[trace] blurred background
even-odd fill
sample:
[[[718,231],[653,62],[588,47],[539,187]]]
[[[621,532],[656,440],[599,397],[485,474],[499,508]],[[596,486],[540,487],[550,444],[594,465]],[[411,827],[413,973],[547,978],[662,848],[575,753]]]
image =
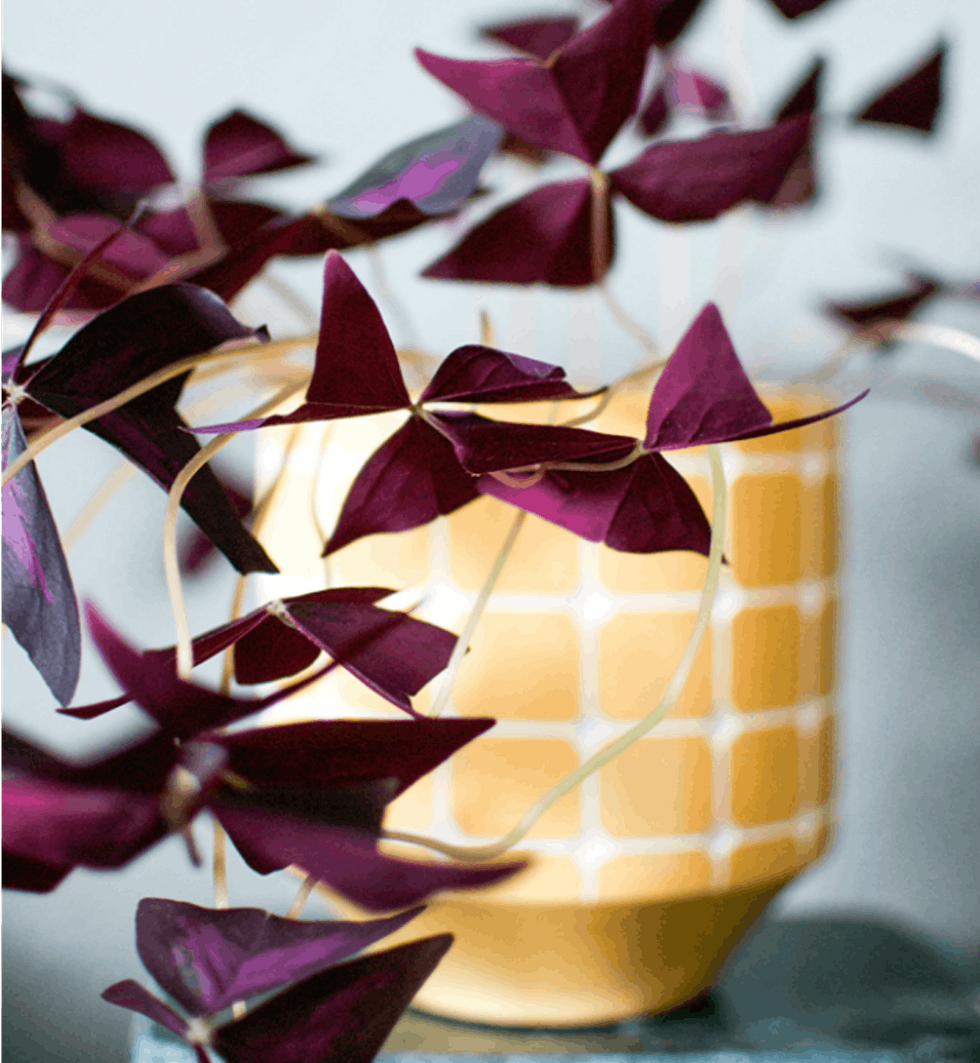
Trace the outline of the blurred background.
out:
[[[943,349],[903,343],[884,355],[858,354],[835,388],[870,382],[873,395],[847,415],[846,498],[838,744],[837,832],[831,853],[778,897],[771,922],[844,917],[914,935],[964,969],[979,961],[980,907],[980,465],[971,443],[980,431],[980,365]],[[980,168],[980,9],[974,0],[832,0],[813,14],[790,23],[766,0],[706,0],[680,45],[686,60],[728,86],[745,120],[762,124],[818,55],[827,60],[816,154],[818,201],[796,212],[737,211],[716,223],[673,228],[617,204],[618,252],[609,285],[628,310],[669,350],[707,299],[718,301],[743,361],[762,376],[792,376],[813,369],[836,350],[844,334],[820,309],[824,301],[871,298],[901,289],[903,269],[916,269],[960,286],[980,278],[977,178]],[[458,57],[491,58],[509,53],[477,36],[478,26],[537,14],[596,13],[584,0],[366,0],[359,4],[304,0],[171,0],[165,5],[138,0],[6,0],[4,59],[9,72],[33,83],[68,88],[94,113],[138,127],[160,143],[180,178],[192,184],[200,172],[201,136],[210,123],[238,106],[280,129],[298,149],[320,157],[320,164],[253,181],[252,197],[297,210],[337,193],[390,148],[462,117],[463,103],[415,63],[413,47]],[[133,914],[139,897],[160,894],[210,904],[210,873],[189,868],[181,846],[171,841],[114,875],[77,871],[52,895],[5,894],[4,1044],[10,1061],[123,1060],[129,1016],[98,999],[107,984],[143,974],[133,947]],[[503,348],[570,366],[580,379],[606,380],[635,364],[641,352],[592,293],[428,281],[417,276],[469,225],[469,216],[424,228],[382,244],[384,276],[409,315],[388,320],[395,337],[438,355],[477,339],[479,310],[488,310]],[[118,495],[68,556],[79,597],[91,597],[132,640],[144,646],[173,643],[157,537],[146,532],[163,515],[164,493],[139,476]],[[56,716],[52,697],[12,638],[4,637],[3,698],[7,725],[66,754],[82,755],[141,725],[134,709],[88,725]],[[926,58],[940,39],[947,42],[942,106],[932,135],[848,121],[870,98]],[[115,454],[90,435],[77,433],[39,458],[39,469],[62,532],[116,464]],[[188,591],[192,626],[200,630],[223,621],[233,582],[231,567],[221,561]],[[263,881],[235,865],[230,883],[233,902],[286,909],[296,885],[284,876]],[[945,295],[927,304],[918,318],[980,334],[980,300]],[[532,168],[501,160],[484,172],[491,194],[473,217],[541,180]],[[268,292],[246,291],[240,314],[277,332],[305,330]],[[272,272],[317,307],[323,263],[312,259],[274,262]],[[115,694],[113,683],[88,645],[76,702]],[[377,263],[357,250],[346,256],[371,291],[378,293]],[[639,143],[625,136],[609,152],[613,166],[633,156]],[[251,443],[239,440],[228,459],[247,474]],[[5,347],[25,336],[25,319],[8,316]]]

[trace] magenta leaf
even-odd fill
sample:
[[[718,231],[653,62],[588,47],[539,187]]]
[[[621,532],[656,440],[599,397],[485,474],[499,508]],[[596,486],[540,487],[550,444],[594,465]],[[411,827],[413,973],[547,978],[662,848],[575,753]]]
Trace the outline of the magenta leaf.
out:
[[[774,425],[771,414],[754,389],[739,361],[716,306],[709,302],[695,320],[669,359],[654,388],[648,414],[644,446],[649,450],[663,450],[758,437],[806,425],[843,411],[865,396],[867,391],[846,403],[822,413]]]
[[[827,2],[827,0],[771,0],[775,7],[788,19],[794,19],[817,9]]]
[[[726,116],[730,109],[728,95],[724,88],[712,79],[676,60],[669,60],[667,67],[667,86],[673,109],[679,112],[707,118],[718,119]]]
[[[211,1015],[239,1000],[305,979],[335,964],[401,928],[422,910],[416,909],[391,917],[363,922],[327,921],[301,921],[281,918],[257,908],[216,910],[162,898],[143,898],[136,913],[136,942],[141,961],[160,986],[192,1015]]]
[[[430,417],[436,426],[452,442],[457,459],[466,470],[474,475],[496,471],[524,469],[544,463],[567,462],[613,462],[625,457],[634,449],[636,440],[630,437],[616,436],[570,427],[503,422],[497,422],[475,414],[444,412]]]
[[[274,172],[298,166],[313,161],[313,157],[295,152],[276,130],[241,110],[236,110],[211,125],[206,134],[204,148],[204,181],[209,182],[227,178]]]
[[[370,1063],[384,1043],[397,1020],[452,943],[452,936],[447,934],[416,941],[381,953],[376,953],[317,974],[254,1009],[243,1018],[218,1028],[213,1035],[213,1046],[230,1063]]]
[[[326,207],[337,215],[354,219],[372,218],[400,200],[407,200],[428,215],[441,215],[456,211],[476,190],[482,165],[499,144],[503,134],[501,126],[480,115],[471,115],[461,121],[402,145],[386,155],[339,194],[327,202]]]
[[[187,1034],[188,1024],[174,1011],[134,980],[128,979],[115,984],[104,991],[101,995],[103,999],[110,1003],[144,1015],[182,1038]]]
[[[825,305],[825,310],[852,327],[862,331],[872,331],[880,326],[897,321],[904,321],[921,305],[939,291],[941,287],[936,281],[910,273],[905,280],[911,291],[874,300],[854,302],[830,302]]]
[[[324,557],[361,537],[379,532],[408,530],[426,524],[438,516],[450,513],[476,498],[478,493],[471,476],[460,467],[450,443],[437,431],[414,416],[374,452],[360,471],[346,498],[335,529],[324,550]]]
[[[489,475],[479,479],[479,490],[535,514],[590,541],[606,543],[611,548],[626,552],[645,553],[674,550],[690,550],[707,555],[710,543],[710,528],[698,501],[684,479],[659,454],[648,454],[622,469],[604,472],[552,471],[530,487],[511,487]]]
[[[927,60],[897,83],[875,97],[856,117],[855,121],[901,126],[926,132],[932,132],[942,95],[942,70],[946,48],[945,43],[941,42]]]
[[[808,72],[777,111],[774,120],[779,123],[802,114],[811,114],[817,110],[821,83],[825,67],[825,61],[821,58],[816,58]]]
[[[50,864],[4,850],[2,865],[2,889],[13,889],[26,892],[45,893],[53,891],[74,868],[70,866]]]
[[[230,340],[256,337],[256,331],[239,324],[215,294],[190,284],[159,287],[130,297],[100,315],[74,335],[60,352],[43,365],[25,386],[34,399],[64,417],[71,417],[114,395],[161,368]],[[168,490],[182,467],[200,451],[174,407],[186,377],[177,377],[109,414],[84,426],[138,463],[163,488]],[[234,507],[211,470],[206,467],[195,475],[183,497],[182,506],[240,572],[278,571],[261,546],[244,527]]]
[[[277,424],[290,424],[388,411],[411,406],[411,400],[405,387],[394,347],[377,307],[357,277],[339,254],[328,254],[325,266],[320,329],[313,374],[303,405],[292,414],[193,429],[198,432],[211,433],[242,430]]]
[[[672,44],[683,32],[700,5],[701,0],[653,0],[653,28],[650,41],[659,47],[664,48]]]
[[[416,56],[428,71],[466,99],[476,109],[535,147],[563,152],[595,165],[608,145],[635,109],[652,32],[651,6],[648,0],[619,0],[605,17],[572,37],[544,63],[532,58],[485,62],[447,59],[416,49]]]
[[[576,180],[542,186],[504,207],[467,233],[456,247],[426,269],[422,275],[431,278],[527,284],[542,282],[552,285],[575,287],[589,285],[595,281],[592,247],[592,193],[588,179]],[[612,256],[614,244],[612,211],[608,209],[606,244]]]
[[[776,192],[767,200],[768,204],[777,208],[797,206],[811,202],[817,195],[817,186],[813,158],[813,128],[811,124],[810,133]],[[815,114],[818,107],[820,86],[824,68],[824,60],[817,58],[803,79],[779,108],[774,119],[778,124],[798,116]]]
[[[70,574],[51,511],[34,462],[29,462],[2,490],[2,620],[22,646],[60,704],[67,705],[73,696],[80,670],[81,646],[77,604]],[[15,406],[4,406],[2,422],[3,467],[7,465],[27,448]]]
[[[479,345],[468,345],[457,349],[445,358],[419,399],[420,403],[442,401],[477,403],[514,402],[585,397],[566,382],[564,369],[541,361]]]
[[[710,220],[745,200],[769,201],[778,190],[809,136],[810,118],[803,115],[763,130],[737,133],[714,133],[695,140],[660,143],[649,148],[631,163],[610,174],[611,185],[642,211],[663,221],[678,222]]]
[[[662,80],[641,111],[639,118],[639,124],[645,134],[652,136],[662,131],[670,119],[670,111],[668,94],[666,82]]]
[[[316,789],[347,787],[386,778],[397,778],[396,796],[494,724],[486,718],[448,719],[421,719],[409,720],[346,720],[302,722],[207,736],[209,741],[220,742],[228,751],[230,769],[256,787],[280,787],[289,782]]]
[[[541,18],[489,25],[481,29],[481,35],[486,38],[500,41],[544,61],[557,49],[567,42],[579,29],[579,19],[573,16],[567,17]]]
[[[248,852],[242,854],[253,868],[261,873],[295,864],[364,908],[373,911],[393,910],[415,905],[433,893],[446,889],[469,888],[488,884],[508,876],[524,866],[521,862],[473,866],[440,862],[413,862],[386,856],[378,851],[376,835],[369,830],[337,827],[290,815],[275,815],[263,809],[230,806],[223,801],[211,807],[231,836],[247,840]]]

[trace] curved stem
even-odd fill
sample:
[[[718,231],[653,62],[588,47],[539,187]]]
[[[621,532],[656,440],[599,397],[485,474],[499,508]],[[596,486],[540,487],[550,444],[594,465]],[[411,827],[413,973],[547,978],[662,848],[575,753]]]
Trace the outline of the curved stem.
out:
[[[889,329],[889,338],[914,342],[920,342],[947,349],[964,355],[980,363],[980,338],[961,330],[950,327],[925,323],[887,322],[879,327]]]
[[[650,358],[659,358],[659,348],[655,341],[643,328],[639,323],[632,318],[613,295],[604,278],[597,286],[612,315],[617,322],[636,339]]]
[[[448,705],[457,675],[471,638],[481,618],[497,580],[516,542],[527,515],[526,511],[520,509],[515,516],[492,568],[479,593],[462,632],[457,640],[448,663],[445,676],[436,702],[430,714],[431,718],[438,717]]]
[[[218,435],[204,447],[181,469],[169,490],[163,528],[163,556],[165,573],[176,630],[177,675],[184,680],[190,679],[193,666],[193,654],[188,620],[183,596],[176,543],[176,519],[183,494],[194,475],[206,464],[209,459],[239,433],[231,432]],[[247,415],[248,419],[260,417],[279,406],[304,387],[293,383]]]
[[[382,836],[389,839],[421,845],[457,860],[480,862],[492,860],[502,855],[526,835],[545,811],[595,771],[607,764],[655,727],[671,710],[687,681],[696,655],[709,624],[720,577],[723,549],[726,507],[726,487],[721,455],[716,445],[707,447],[712,473],[713,493],[711,538],[707,573],[692,631],[666,691],[656,707],[628,731],[587,760],[548,791],[527,811],[512,831],[496,842],[480,846],[457,846],[405,832],[383,831]]]

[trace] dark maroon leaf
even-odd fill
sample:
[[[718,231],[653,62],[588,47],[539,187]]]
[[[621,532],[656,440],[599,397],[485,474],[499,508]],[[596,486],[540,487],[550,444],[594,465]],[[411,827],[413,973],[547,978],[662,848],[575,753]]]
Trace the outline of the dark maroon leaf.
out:
[[[400,1016],[452,943],[451,934],[421,940],[368,956],[318,974],[255,1009],[240,1020],[220,1027],[213,1035],[213,1046],[230,1063],[371,1063]]]
[[[264,810],[233,808],[221,802],[212,808],[231,835],[247,839],[252,854],[260,854],[266,868],[282,868],[294,863],[363,908],[373,911],[395,910],[417,904],[431,894],[446,889],[467,888],[488,884],[508,876],[525,865],[519,863],[470,866],[440,862],[413,862],[393,858],[378,852],[376,836],[369,831],[334,827],[287,815],[275,816]]]
[[[2,867],[2,888],[38,893],[45,893],[53,891],[73,869],[72,867],[50,864],[12,853],[5,850],[3,854]]]
[[[541,361],[479,345],[468,345],[456,349],[444,359],[420,398],[420,402],[446,401],[476,403],[515,402],[582,397],[565,379],[565,369]]]
[[[767,202],[774,207],[781,208],[802,205],[813,201],[817,193],[817,185],[813,159],[813,127],[811,124],[810,135],[794,160],[780,186]],[[818,109],[820,85],[825,64],[819,57],[814,62],[808,73],[777,111],[774,119],[778,124],[803,114],[814,114]]]
[[[185,577],[197,575],[215,553],[214,545],[200,529],[195,528],[179,545],[179,563],[181,572]],[[215,474],[243,522],[248,525],[253,506],[251,485],[245,483],[228,472],[215,470]]]
[[[904,321],[921,305],[940,290],[941,285],[931,279],[915,275],[907,275],[907,281],[910,292],[878,299],[858,302],[830,302],[825,305],[825,311],[862,331],[874,331],[878,326],[897,321]],[[887,335],[882,335],[882,340],[887,342]]]
[[[257,332],[238,323],[215,294],[193,285],[181,284],[160,287],[129,297],[82,328],[31,379],[27,387],[33,398],[66,418],[82,412],[175,361],[208,350],[228,340],[258,336]],[[179,472],[201,449],[174,408],[185,378],[177,377],[85,427],[125,453],[165,489],[169,489]],[[243,526],[234,506],[211,470],[205,467],[195,475],[183,496],[182,506],[240,572],[277,570],[260,545]]]
[[[647,454],[623,469],[604,472],[551,471],[530,487],[511,487],[490,476],[480,477],[479,490],[533,513],[590,541],[603,542],[616,550],[639,553],[679,550],[691,550],[707,555],[710,542],[710,527],[696,498],[684,479],[659,454]]]
[[[87,720],[96,718],[133,700],[127,694],[119,697],[85,705],[58,709],[58,713],[78,719]]]
[[[927,60],[897,83],[875,97],[856,117],[855,121],[902,126],[928,133],[932,131],[941,100],[942,69],[946,48],[945,43],[941,42]]]
[[[695,140],[660,143],[649,148],[630,164],[610,174],[611,184],[641,210],[662,221],[677,222],[709,220],[745,200],[769,201],[779,188],[810,135],[810,117],[802,116],[763,130],[738,133],[714,133]]]
[[[211,125],[206,134],[204,148],[204,181],[209,182],[226,178],[280,171],[313,161],[313,157],[295,152],[274,129],[241,110],[236,110]]]
[[[460,467],[450,443],[438,432],[414,416],[372,454],[359,473],[346,498],[334,532],[324,549],[324,557],[361,537],[379,532],[408,530],[426,524],[440,515],[451,513],[479,496],[472,477]]]
[[[802,114],[811,114],[817,110],[821,83],[825,67],[825,61],[821,58],[816,58],[809,71],[777,111],[774,117],[774,121],[779,123]]]
[[[730,110],[728,95],[724,88],[712,79],[676,60],[670,59],[667,65],[667,87],[672,107],[676,111],[701,117],[716,119],[726,116]]]
[[[672,44],[683,32],[700,5],[701,0],[653,0],[653,29],[650,42],[663,49]]]
[[[534,58],[485,62],[447,59],[416,49],[418,61],[432,74],[466,99],[476,109],[537,148],[564,152],[594,165],[629,116],[635,111],[652,30],[650,0],[619,0],[605,17],[571,38],[543,64]]]
[[[208,735],[209,741],[219,742],[229,751],[229,768],[256,787],[281,787],[288,782],[313,788],[345,787],[391,777],[398,779],[395,797],[493,724],[490,719],[422,719],[408,720],[353,720],[315,721],[251,729],[228,734]]]
[[[579,20],[576,16],[566,17],[543,18],[496,24],[483,27],[480,32],[483,37],[500,41],[544,61],[558,48],[567,42],[579,29]]]
[[[402,145],[386,155],[338,195],[327,202],[327,209],[338,215],[355,219],[374,217],[400,200],[407,200],[428,215],[440,215],[456,211],[476,190],[482,165],[498,145],[503,134],[501,126],[480,115],[471,115],[461,121]]]
[[[30,463],[4,486],[2,493],[2,620],[22,646],[60,704],[67,705],[73,696],[80,670],[81,644],[77,605],[71,577],[50,508],[34,462]],[[4,468],[27,448],[15,406],[3,408],[2,427],[3,464]]]
[[[128,979],[112,985],[101,994],[102,998],[108,1002],[144,1015],[182,1038],[187,1034],[188,1024],[169,1007],[135,981]]]
[[[281,918],[257,908],[215,910],[161,898],[143,898],[136,913],[136,942],[141,961],[160,986],[191,1015],[211,1015],[239,1000],[310,977],[348,957],[401,928],[423,909],[415,909],[392,917],[361,922],[329,921],[301,921]]]
[[[292,414],[193,429],[203,433],[245,430],[269,425],[290,424],[388,411],[411,406],[411,400],[405,387],[394,347],[377,307],[357,277],[339,254],[328,254],[325,266],[320,330],[313,373],[304,404]]]
[[[592,247],[592,192],[588,179],[577,180],[542,186],[500,210],[466,234],[458,245],[423,272],[423,277],[528,284],[543,282],[551,285],[575,287],[589,285],[595,281]],[[606,245],[611,258],[614,247],[612,211],[608,209]]]
[[[775,7],[788,19],[793,19],[817,9],[827,2],[827,0],[771,0]]]
[[[846,403],[818,414],[776,424],[746,375],[738,359],[716,306],[708,303],[673,352],[654,388],[648,414],[645,447],[650,450],[664,450],[759,437],[807,425],[844,411],[866,395],[867,390]]]
[[[639,122],[642,129],[647,135],[652,136],[663,130],[669,120],[670,116],[667,88],[665,82],[661,82],[649,99],[639,116]]]
[[[496,471],[525,469],[543,463],[566,462],[613,462],[625,457],[633,451],[636,440],[630,437],[616,436],[570,427],[498,422],[470,413],[444,413],[431,416],[434,423],[452,443],[457,459],[466,470],[474,475]]]

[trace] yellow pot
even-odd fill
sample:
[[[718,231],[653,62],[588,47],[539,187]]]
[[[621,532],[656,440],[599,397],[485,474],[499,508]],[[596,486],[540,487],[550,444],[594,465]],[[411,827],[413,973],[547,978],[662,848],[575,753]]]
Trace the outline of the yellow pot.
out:
[[[457,942],[416,998],[416,1006],[443,1016],[491,1024],[568,1026],[605,1023],[682,1004],[708,985],[735,942],[779,889],[821,854],[827,843],[833,751],[832,713],[837,561],[837,425],[820,424],[723,447],[729,506],[725,568],[711,624],[681,698],[658,728],[545,812],[519,851],[532,859],[530,868],[501,886],[439,898],[401,934],[405,939],[449,929]],[[695,554],[626,555],[592,544],[530,516],[473,640],[453,694],[456,714],[496,716],[498,725],[392,803],[385,825],[459,844],[480,844],[505,834],[539,795],[656,706],[691,630],[707,561]],[[339,551],[330,569],[332,583],[416,587],[428,597],[418,614],[459,631],[516,511],[484,497],[429,527],[396,536],[375,536]],[[310,522],[310,479],[323,428],[311,425],[298,443],[299,461],[267,543],[277,561],[304,556],[305,577],[323,575]],[[318,521],[327,529],[362,459],[405,417],[397,414],[330,426],[329,457],[317,490]],[[331,716],[391,713],[383,701],[340,675],[321,685],[299,712]],[[641,436],[649,391],[619,394],[596,427]],[[710,487],[706,456],[696,449],[669,455],[710,512]],[[766,394],[777,421],[812,412],[832,404],[816,394]],[[277,467],[281,435],[264,452],[267,467]],[[520,418],[535,410],[514,408],[487,413]],[[422,849],[398,846],[406,857],[425,858]]]

